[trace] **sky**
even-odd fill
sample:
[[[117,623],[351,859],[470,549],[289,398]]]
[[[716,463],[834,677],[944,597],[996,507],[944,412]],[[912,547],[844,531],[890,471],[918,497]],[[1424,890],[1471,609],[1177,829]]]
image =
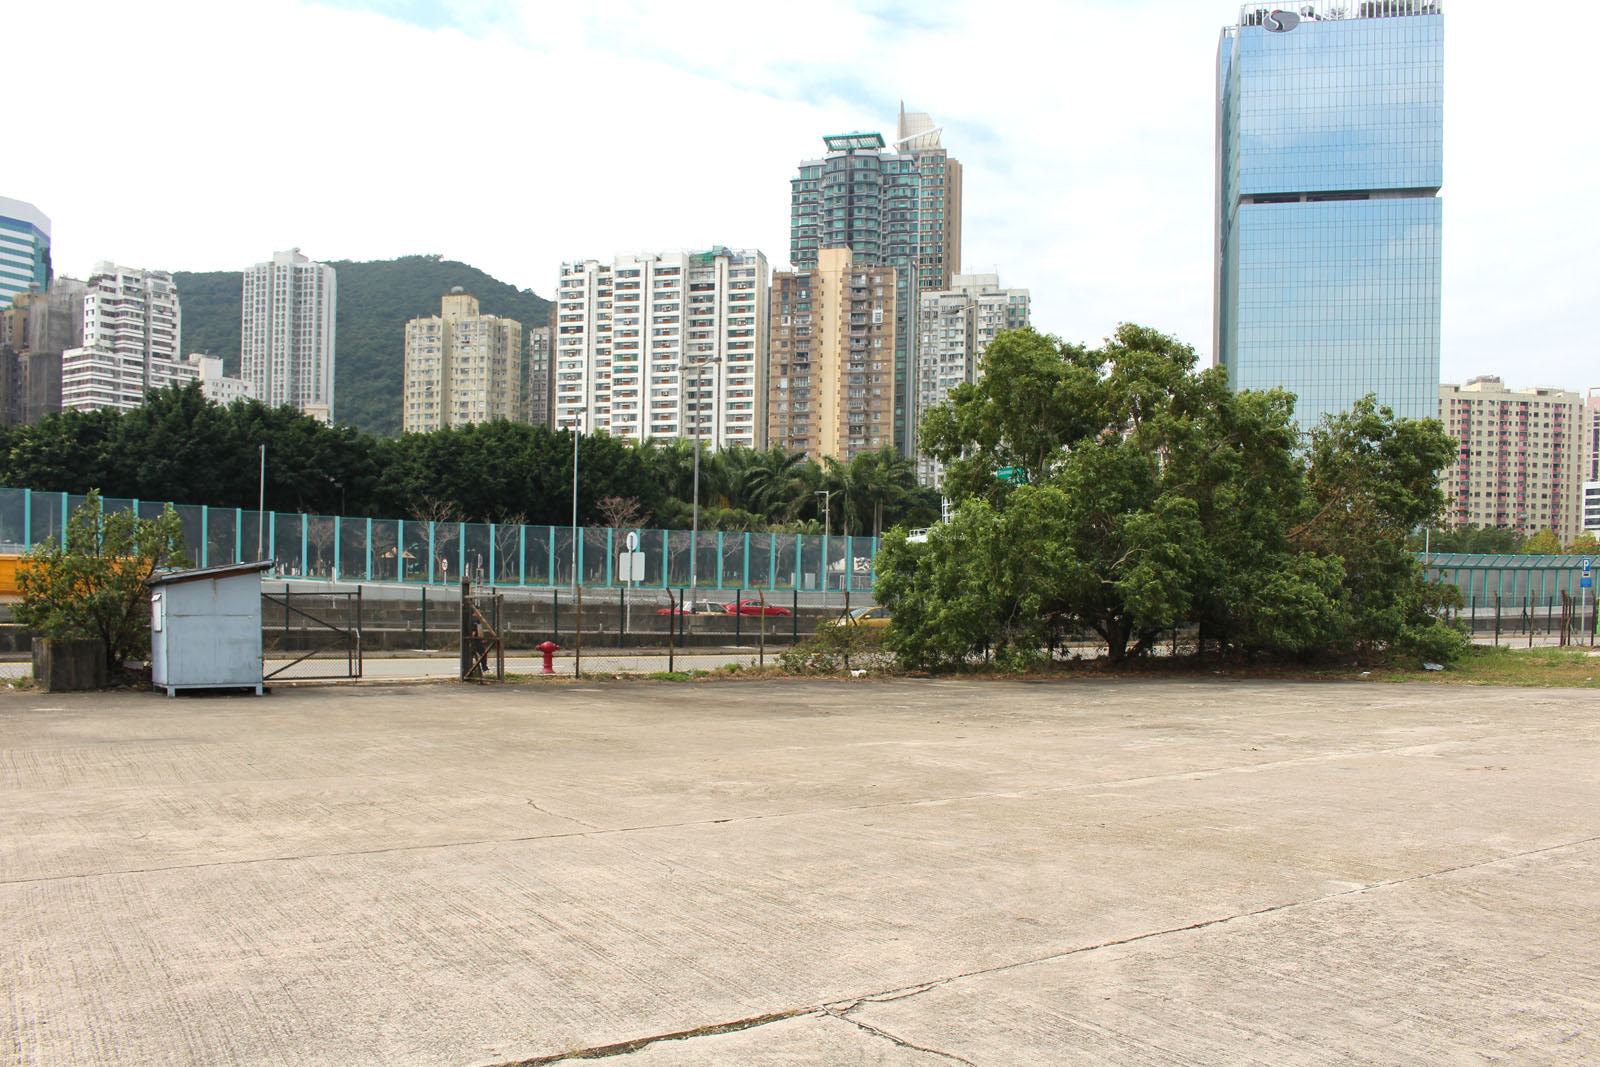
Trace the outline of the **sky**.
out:
[[[788,264],[788,184],[799,161],[821,155],[823,134],[875,129],[892,138],[898,106],[931,114],[965,173],[963,269],[1031,290],[1036,328],[1095,345],[1126,320],[1173,333],[1211,361],[1214,68],[1218,31],[1239,13],[1229,0],[889,3],[609,0],[605,4],[522,0],[123,0],[11,5],[4,17],[5,73],[10,106],[0,194],[33,203],[52,219],[55,271],[82,277],[100,260],[173,271],[239,270],[291,246],[323,261],[437,252],[549,297],[563,261],[720,244],[765,251],[775,270]],[[1566,4],[1555,21],[1499,0],[1446,0],[1443,381],[1497,373],[1511,386],[1600,387],[1600,127],[1587,106],[1600,7]]]

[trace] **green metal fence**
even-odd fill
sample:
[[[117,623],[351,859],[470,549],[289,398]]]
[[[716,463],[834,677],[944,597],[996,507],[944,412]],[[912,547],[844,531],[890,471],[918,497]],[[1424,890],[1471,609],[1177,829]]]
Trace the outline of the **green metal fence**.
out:
[[[1527,555],[1448,553],[1422,553],[1429,579],[1446,581],[1457,586],[1468,604],[1489,602],[1493,600],[1524,601],[1540,606],[1558,604],[1562,593],[1579,600],[1595,591],[1582,585],[1583,564],[1592,558],[1581,555]]]
[[[273,561],[272,577],[428,585],[458,583],[464,573],[479,584],[538,587],[573,585],[574,566],[586,587],[680,588],[691,584],[691,555],[696,586],[702,589],[871,590],[878,538],[840,535],[701,532],[696,536],[685,530],[582,528],[571,527],[357,518],[175,504],[183,525],[190,563],[196,567],[262,560]],[[34,544],[63,538],[66,517],[86,498],[71,494],[0,488],[0,552],[21,553]],[[620,581],[618,560],[630,533],[636,533],[646,572],[642,582]],[[132,511],[143,517],[160,516],[167,502],[104,498],[101,505],[108,512]]]

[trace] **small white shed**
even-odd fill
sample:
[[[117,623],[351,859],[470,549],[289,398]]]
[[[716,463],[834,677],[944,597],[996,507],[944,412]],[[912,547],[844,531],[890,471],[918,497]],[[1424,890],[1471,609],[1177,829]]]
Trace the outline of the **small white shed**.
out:
[[[161,574],[151,579],[152,683],[172,697],[179,688],[254,688],[258,696],[263,690],[261,574],[272,567],[272,562],[249,562]]]

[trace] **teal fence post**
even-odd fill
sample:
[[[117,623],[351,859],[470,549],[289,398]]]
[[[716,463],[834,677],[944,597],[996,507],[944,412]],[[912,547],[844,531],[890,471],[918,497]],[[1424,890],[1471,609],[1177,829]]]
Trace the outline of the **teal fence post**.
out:
[[[331,576],[332,580],[337,581],[342,577],[342,516],[335,515],[334,519],[333,538],[333,571]]]
[[[24,489],[23,508],[23,525],[21,541],[24,547],[32,549],[33,541],[31,522],[31,506],[32,490]],[[137,514],[137,500],[135,506],[135,514]]]
[[[548,551],[547,585],[554,586],[560,585],[556,580],[556,555],[554,541],[554,528],[546,525],[546,536]]]
[[[268,557],[274,561],[274,570],[276,570],[276,512],[268,512],[264,518],[269,524],[267,540],[268,548]]]
[[[309,574],[308,563],[309,559],[308,550],[308,529],[309,525],[306,513],[301,513],[299,517],[301,538],[300,549],[300,560],[299,573],[301,577],[305,577]]]
[[[458,579],[467,576],[467,566],[465,542],[465,522],[458,522],[458,560],[457,575]]]
[[[201,540],[199,560],[200,567],[205,569],[209,564],[209,510],[207,505],[200,505],[200,522]]]
[[[747,530],[743,535],[744,539],[743,550],[743,568],[741,580],[741,584],[746,586],[751,585],[750,578],[750,539],[751,535]]]
[[[613,565],[615,557],[615,529],[607,529],[607,536],[605,579],[605,583],[608,587],[614,584],[614,572]]]
[[[235,563],[243,562],[242,519],[242,509],[235,507],[235,535],[234,558]]]
[[[776,589],[778,585],[776,570],[776,562],[777,556],[776,551],[777,535],[769,535],[769,553],[768,588]]]
[[[670,538],[669,532],[663,529],[661,533],[661,584],[663,589],[669,588]],[[669,623],[669,633],[671,628]]]
[[[527,528],[525,524],[519,524],[518,561],[518,571],[519,585],[526,586],[526,536]]]
[[[427,583],[435,582],[434,572],[435,566],[435,520],[428,520],[428,533],[427,556],[428,560],[427,577]]]
[[[373,547],[372,524],[373,520],[369,517],[366,521],[366,533],[365,542],[366,546],[365,557],[365,573],[367,582],[373,581]]]
[[[59,539],[62,549],[65,550],[67,542],[67,528],[70,516],[69,509],[69,494],[65,492],[60,492],[60,513],[61,519]]]

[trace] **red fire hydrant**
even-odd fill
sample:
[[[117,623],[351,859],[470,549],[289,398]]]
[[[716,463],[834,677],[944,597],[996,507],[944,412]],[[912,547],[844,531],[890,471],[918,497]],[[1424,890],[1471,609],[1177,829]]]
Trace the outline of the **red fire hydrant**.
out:
[[[562,647],[548,640],[536,646],[536,650],[542,652],[544,659],[543,674],[554,674],[553,665],[553,654]]]

